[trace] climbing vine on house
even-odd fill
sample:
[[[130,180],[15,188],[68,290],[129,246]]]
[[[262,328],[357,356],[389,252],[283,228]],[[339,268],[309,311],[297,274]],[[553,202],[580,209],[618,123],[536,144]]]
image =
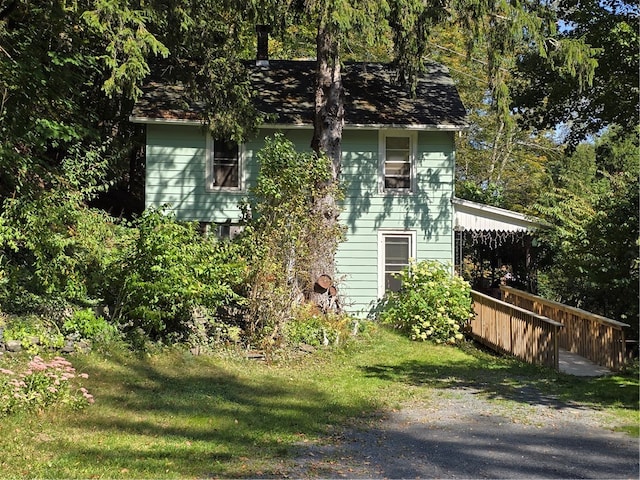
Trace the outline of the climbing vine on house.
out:
[[[333,228],[327,228],[324,220],[313,207],[317,199],[328,193],[337,197],[341,195],[336,183],[324,183],[329,177],[328,158],[311,153],[297,153],[293,144],[280,134],[267,139],[265,146],[258,154],[260,170],[256,183],[244,208],[246,225],[243,243],[251,259],[250,286],[247,329],[252,338],[274,341],[282,335],[284,325],[295,317],[298,307],[308,301],[313,300],[317,290],[316,284],[317,276],[310,268],[320,252],[324,252],[326,245],[336,246],[342,237],[342,228],[336,224]]]

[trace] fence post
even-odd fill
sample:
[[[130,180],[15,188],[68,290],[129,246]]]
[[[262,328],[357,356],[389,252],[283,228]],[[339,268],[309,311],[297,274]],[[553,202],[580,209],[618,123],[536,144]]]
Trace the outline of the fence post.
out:
[[[553,339],[554,361],[554,367],[556,371],[559,371],[559,332],[560,328],[559,326],[555,326],[553,330]]]

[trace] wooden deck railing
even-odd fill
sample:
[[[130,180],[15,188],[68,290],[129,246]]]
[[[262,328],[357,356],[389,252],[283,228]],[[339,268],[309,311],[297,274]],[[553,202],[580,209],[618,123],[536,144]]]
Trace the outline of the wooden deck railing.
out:
[[[618,370],[624,365],[626,352],[625,335],[624,328],[629,325],[576,308],[567,306],[520,290],[505,286],[500,286],[504,301],[544,316],[561,323],[564,327],[560,332],[559,341],[559,347],[575,353],[612,370]]]
[[[475,313],[475,317],[471,322],[472,334],[476,340],[495,350],[510,354],[530,363],[544,365],[557,369],[559,360],[558,345],[559,332],[562,328],[562,324],[540,315],[481,293],[476,291],[471,291]]]

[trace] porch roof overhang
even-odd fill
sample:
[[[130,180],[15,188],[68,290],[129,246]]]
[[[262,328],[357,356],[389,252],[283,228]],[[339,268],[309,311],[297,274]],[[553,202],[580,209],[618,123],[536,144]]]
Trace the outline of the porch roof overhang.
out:
[[[454,209],[454,229],[457,231],[489,231],[512,232],[532,232],[544,226],[541,220],[516,212],[467,200],[453,197],[452,201]]]

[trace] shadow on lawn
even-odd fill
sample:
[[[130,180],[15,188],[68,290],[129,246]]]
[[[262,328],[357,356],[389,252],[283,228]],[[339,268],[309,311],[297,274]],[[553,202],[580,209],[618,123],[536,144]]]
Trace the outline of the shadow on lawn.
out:
[[[309,436],[326,433],[328,426],[360,414],[364,405],[350,405],[348,400],[338,403],[300,378],[294,379],[254,364],[247,365],[250,375],[223,368],[210,359],[176,356],[173,366],[165,362],[159,365],[140,359],[122,358],[116,368],[92,365],[90,375],[96,395],[96,404],[78,419],[83,431],[97,432],[104,441],[92,439],[69,447],[77,461],[112,465],[111,469],[96,470],[107,474],[124,469],[132,476],[166,476],[170,470],[188,476],[245,476],[244,468],[258,468],[245,465],[255,460],[266,459],[271,461],[286,456],[292,444]]]
[[[588,408],[593,405],[614,406],[635,410],[639,407],[639,383],[637,378],[613,376],[585,378],[562,374],[547,368],[529,365],[510,358],[495,356],[479,349],[465,348],[476,361],[452,361],[447,364],[415,360],[405,361],[398,364],[375,364],[360,367],[365,375],[394,382],[401,382],[416,386],[423,385],[438,388],[459,388],[475,390],[491,399],[506,399],[529,404],[544,405],[557,409],[572,408]]]

